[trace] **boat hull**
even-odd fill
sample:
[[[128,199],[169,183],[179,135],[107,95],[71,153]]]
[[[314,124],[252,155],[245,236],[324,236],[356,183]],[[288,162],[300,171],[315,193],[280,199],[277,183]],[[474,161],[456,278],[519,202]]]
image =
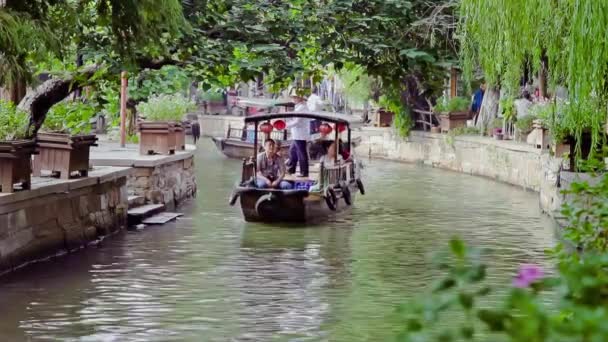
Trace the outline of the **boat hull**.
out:
[[[253,143],[237,140],[221,138],[211,138],[219,151],[229,158],[241,159],[251,157],[253,154]],[[281,148],[281,154],[284,156],[288,156],[290,144],[290,142],[286,142]],[[262,152],[262,146],[261,144],[257,146]]]
[[[325,220],[329,217],[338,213],[344,212],[351,208],[354,203],[357,188],[354,184],[349,187],[351,195],[351,205],[347,204],[342,196],[337,196],[336,206],[335,210],[330,209],[325,199],[322,195],[300,190],[282,191],[278,190],[258,189],[253,188],[249,189],[240,188],[239,196],[240,204],[244,219],[248,222],[261,222],[310,223],[321,222]]]

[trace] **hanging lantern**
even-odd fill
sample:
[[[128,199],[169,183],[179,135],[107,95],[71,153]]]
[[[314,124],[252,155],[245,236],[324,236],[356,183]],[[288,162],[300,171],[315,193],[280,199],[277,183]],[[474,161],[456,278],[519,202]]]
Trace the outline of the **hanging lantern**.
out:
[[[264,133],[268,134],[272,132],[273,131],[273,127],[270,123],[266,122],[259,126],[259,130]]]
[[[338,123],[337,125],[337,129],[339,133],[341,133],[345,131],[347,127],[346,124],[342,123]]]
[[[280,131],[285,129],[286,125],[285,121],[281,120],[278,120],[273,123],[274,129]]]
[[[326,135],[331,133],[332,132],[332,128],[329,124],[325,123],[324,123],[319,126],[319,132]]]

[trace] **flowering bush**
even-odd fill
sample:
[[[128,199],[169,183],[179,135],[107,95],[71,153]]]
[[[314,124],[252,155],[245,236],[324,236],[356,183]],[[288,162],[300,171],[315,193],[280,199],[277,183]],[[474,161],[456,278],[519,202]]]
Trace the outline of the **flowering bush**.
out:
[[[138,113],[150,121],[181,121],[186,113],[195,108],[194,103],[180,94],[168,95],[156,95],[149,98],[147,102],[141,103],[137,106]]]
[[[403,330],[398,339],[402,341],[421,341],[492,340],[524,342],[539,341],[608,341],[608,327],[605,323],[608,319],[608,262],[605,206],[608,190],[608,175],[599,185],[577,184],[568,192],[576,197],[572,204],[563,209],[571,223],[566,229],[567,244],[573,243],[581,253],[574,253],[563,245],[556,249],[557,275],[549,277],[539,265],[522,264],[505,297],[496,305],[489,307],[480,304],[482,298],[495,290],[483,284],[486,277],[486,267],[480,260],[480,251],[467,247],[461,240],[453,239],[450,243],[451,256],[440,259],[438,266],[446,275],[436,283],[430,294],[423,299],[401,306],[399,311],[403,324]],[[455,310],[464,311],[464,319],[451,322],[448,328],[438,323],[443,319],[451,320],[449,313]],[[589,202],[589,196],[598,199]]]

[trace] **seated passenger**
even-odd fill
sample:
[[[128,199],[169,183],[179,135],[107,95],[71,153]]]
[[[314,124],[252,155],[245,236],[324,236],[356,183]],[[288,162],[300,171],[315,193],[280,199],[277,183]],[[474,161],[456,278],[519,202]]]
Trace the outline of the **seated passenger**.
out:
[[[283,180],[286,169],[285,164],[280,155],[276,153],[276,145],[275,141],[271,139],[267,139],[264,144],[265,151],[257,155],[257,165],[256,184],[258,188],[268,188],[291,189],[292,187],[291,183]]]
[[[336,146],[335,142],[332,142],[328,149],[326,154],[321,157],[320,162],[326,167],[331,167],[339,165],[342,160],[342,155],[338,154],[336,159]]]

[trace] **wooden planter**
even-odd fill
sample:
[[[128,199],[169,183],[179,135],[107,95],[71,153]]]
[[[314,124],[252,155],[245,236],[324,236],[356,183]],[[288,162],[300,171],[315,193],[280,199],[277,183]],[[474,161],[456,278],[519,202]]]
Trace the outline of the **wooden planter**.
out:
[[[460,127],[466,127],[466,123],[470,118],[469,112],[451,112],[447,113],[440,113],[441,123],[441,132],[447,132],[455,128]]]
[[[31,188],[31,157],[36,151],[36,142],[33,140],[27,140],[25,141],[0,141],[0,192],[7,193],[11,193],[15,191],[14,184],[20,184],[22,190],[26,190]]]
[[[49,171],[54,174],[58,174],[61,179],[69,179],[73,172],[78,172],[81,177],[87,177],[89,168],[90,147],[95,146],[98,139],[94,134],[90,135],[75,135],[51,133],[38,133],[37,140],[40,154],[34,157],[33,168],[33,175],[39,177],[43,171]]]
[[[379,127],[390,127],[392,124],[394,116],[394,113],[387,111],[383,110],[379,110],[376,115],[376,126]]]
[[[179,151],[183,151],[185,150],[186,140],[185,135],[186,137],[185,124],[181,123],[178,123],[174,125],[175,138],[176,144],[176,150]]]
[[[155,122],[145,121],[139,123],[140,139],[140,155],[159,154],[169,155],[174,153],[176,149],[176,143],[175,124],[170,122]]]

